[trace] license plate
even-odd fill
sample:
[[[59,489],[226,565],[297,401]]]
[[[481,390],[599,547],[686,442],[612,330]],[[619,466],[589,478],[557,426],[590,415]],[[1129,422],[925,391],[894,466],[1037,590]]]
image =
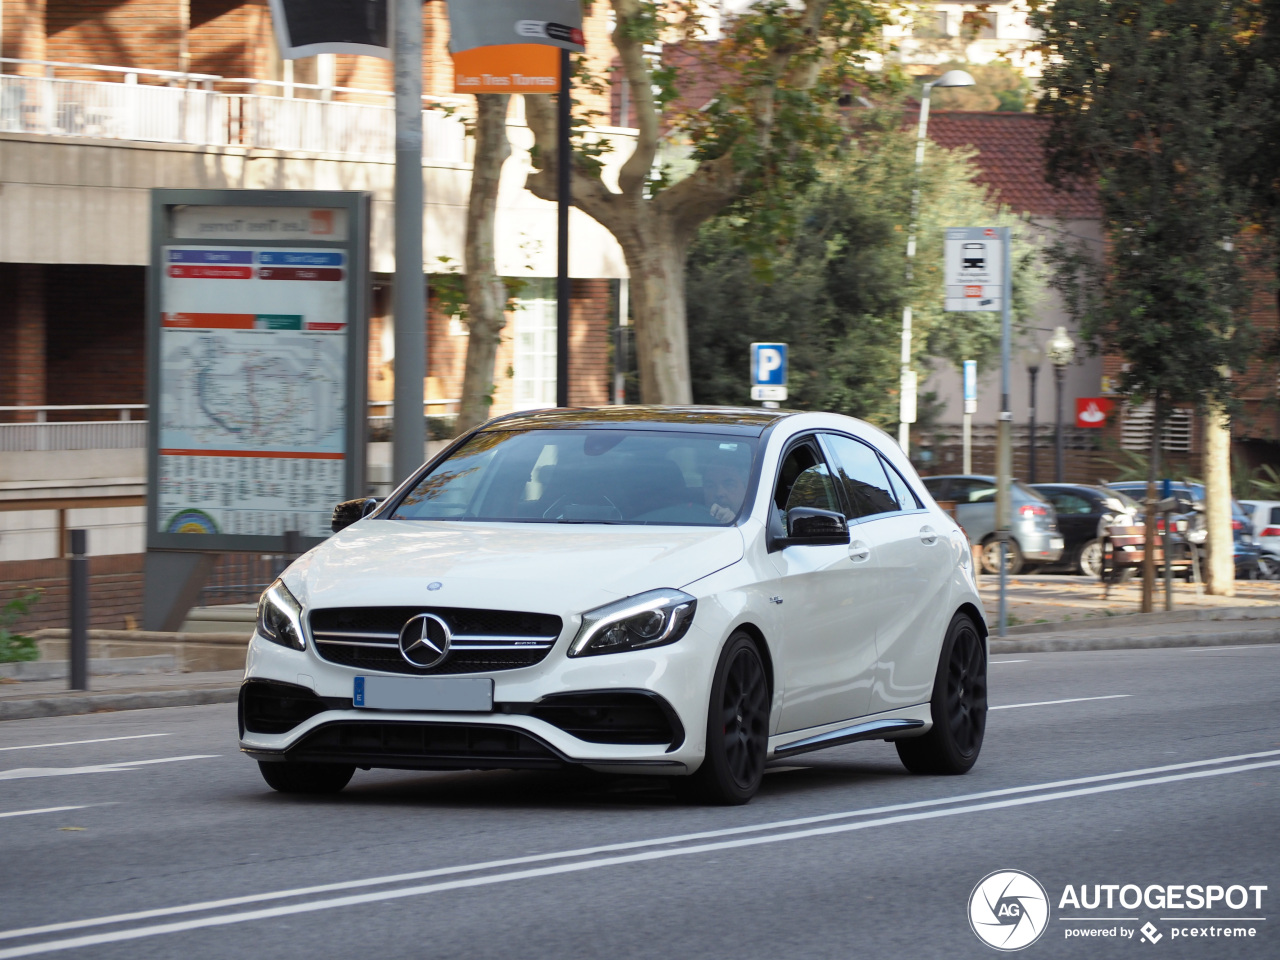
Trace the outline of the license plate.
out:
[[[1050,545],[1052,549],[1064,549],[1064,540],[1060,538],[1051,538]]]
[[[353,705],[358,708],[391,710],[457,712],[491,712],[493,703],[493,679],[386,677],[354,677]]]

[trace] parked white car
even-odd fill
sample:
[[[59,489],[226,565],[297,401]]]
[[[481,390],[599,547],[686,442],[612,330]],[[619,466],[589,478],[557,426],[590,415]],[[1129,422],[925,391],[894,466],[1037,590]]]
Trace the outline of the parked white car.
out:
[[[863,739],[893,740],[908,770],[925,773],[964,773],[979,757],[986,717],[987,636],[967,539],[954,521],[939,509],[894,441],[876,427],[842,416],[753,409],[614,407],[523,413],[493,420],[451,445],[383,502],[351,501],[334,510],[336,535],[295,562],[263,595],[240,698],[241,746],[277,791],[311,793],[341,790],[357,768],[585,768],[672,776],[677,790],[713,802],[746,803],[760,786],[766,761]]]

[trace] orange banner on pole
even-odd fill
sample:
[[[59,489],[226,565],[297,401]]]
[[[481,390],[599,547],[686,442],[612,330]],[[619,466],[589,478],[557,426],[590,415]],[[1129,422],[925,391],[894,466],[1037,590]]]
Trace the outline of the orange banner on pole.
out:
[[[557,47],[539,44],[512,44],[479,47],[453,54],[456,93],[555,93],[559,87],[560,52]]]

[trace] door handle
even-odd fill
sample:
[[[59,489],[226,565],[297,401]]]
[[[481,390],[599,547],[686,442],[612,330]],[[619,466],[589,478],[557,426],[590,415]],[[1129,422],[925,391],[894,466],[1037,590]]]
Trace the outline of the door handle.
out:
[[[931,527],[926,525],[922,527],[919,534],[921,542],[927,545],[933,545],[938,539],[938,533]]]
[[[870,549],[869,545],[862,541],[855,541],[850,544],[849,553],[850,559],[854,562],[859,563],[867,561],[870,556]]]

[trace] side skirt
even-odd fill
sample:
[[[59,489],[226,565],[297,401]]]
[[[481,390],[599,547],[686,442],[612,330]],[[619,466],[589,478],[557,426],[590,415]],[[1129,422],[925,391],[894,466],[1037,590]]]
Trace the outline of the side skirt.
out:
[[[860,723],[789,743],[775,748],[773,758],[778,759],[835,746],[864,740],[885,738],[893,734],[922,728],[926,725],[920,719],[882,719]]]

